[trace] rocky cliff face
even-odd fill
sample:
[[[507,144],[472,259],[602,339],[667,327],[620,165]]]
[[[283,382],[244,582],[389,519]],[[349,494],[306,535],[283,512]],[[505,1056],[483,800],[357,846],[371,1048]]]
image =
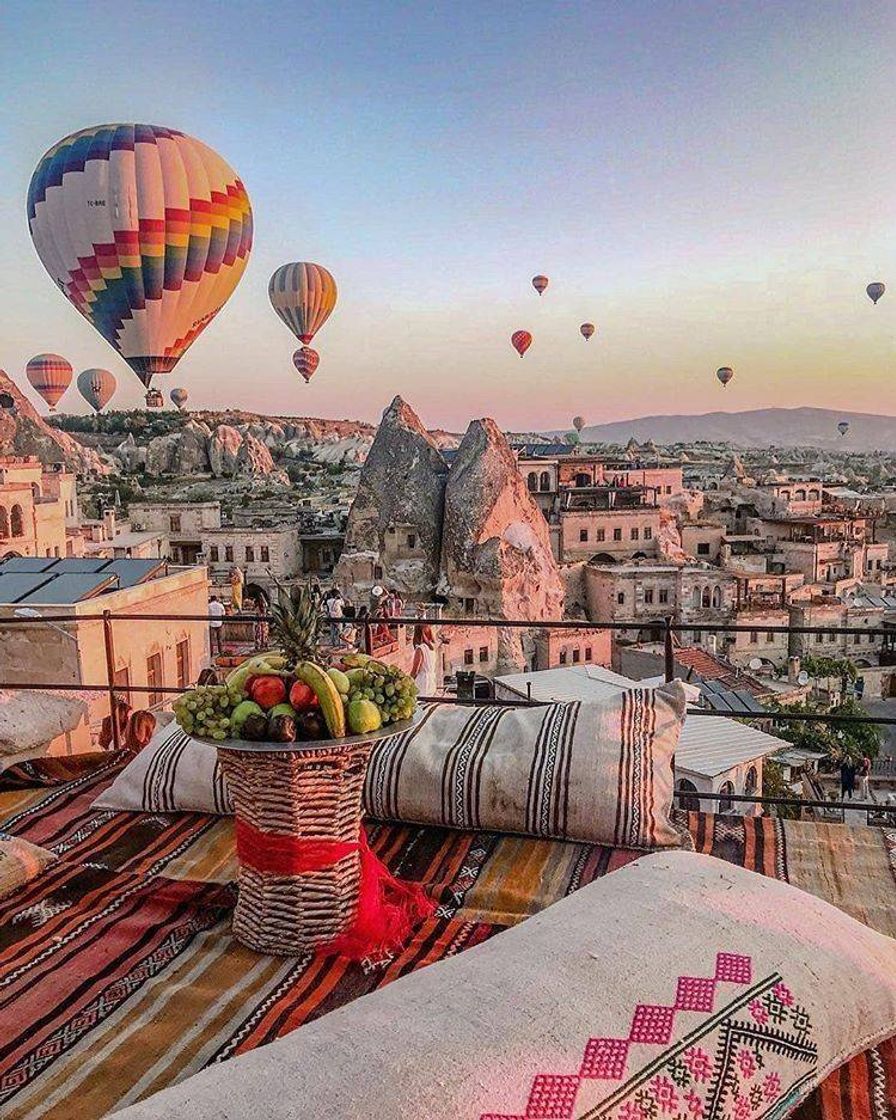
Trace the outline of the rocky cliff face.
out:
[[[345,544],[335,577],[342,586],[368,589],[374,580],[374,563],[384,569],[377,581],[399,588],[407,599],[430,598],[437,582],[441,550],[441,532],[447,467],[434,441],[408,404],[397,396],[385,412],[367,456],[347,523]]]
[[[520,476],[510,445],[492,419],[472,421],[453,461],[446,486],[441,569],[444,586],[453,600],[474,598],[478,612],[497,617],[541,620],[561,618],[563,612],[564,586],[551,550],[547,523]],[[499,670],[520,668],[524,662],[522,634],[506,629],[499,633]]]
[[[109,473],[109,469],[96,451],[81,444],[65,433],[49,427],[28,400],[4,371],[0,369],[0,392],[9,394],[13,398],[14,404],[12,412],[0,411],[0,455],[36,456],[46,467],[63,461],[69,470],[82,475],[97,475]]]

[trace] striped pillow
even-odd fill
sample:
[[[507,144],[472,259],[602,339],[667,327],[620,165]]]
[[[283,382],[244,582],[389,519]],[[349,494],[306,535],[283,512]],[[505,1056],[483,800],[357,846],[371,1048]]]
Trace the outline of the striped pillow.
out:
[[[677,681],[656,690],[633,689],[601,702],[565,702],[530,708],[446,705],[429,706],[417,727],[374,747],[366,778],[364,797],[366,812],[373,817],[466,829],[479,829],[582,841],[643,850],[682,846],[682,837],[670,819],[673,795],[673,759],[685,716],[685,688]]]
[[[36,878],[56,857],[52,852],[19,838],[0,831],[0,899],[4,898]]]
[[[232,803],[214,746],[193,739],[172,722],[160,730],[119,775],[114,782],[93,804],[99,808],[155,812],[193,811],[219,815],[233,814]]]

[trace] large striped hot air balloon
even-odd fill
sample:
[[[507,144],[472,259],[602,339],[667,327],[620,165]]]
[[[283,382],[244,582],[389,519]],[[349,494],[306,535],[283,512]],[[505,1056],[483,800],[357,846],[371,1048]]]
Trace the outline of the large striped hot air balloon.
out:
[[[43,353],[30,359],[26,367],[26,375],[30,384],[48,405],[51,412],[55,412],[56,406],[70,384],[73,376],[72,366],[67,360],[57,354]]]
[[[168,373],[227,301],[244,272],[252,244],[252,210],[244,186],[232,168],[208,146],[174,129],[140,124],[108,124],[82,130],[62,139],[43,156],[31,179],[27,204],[29,228],[39,258],[62,292],[114,348],[148,388],[153,375]]]
[[[96,412],[100,412],[112,397],[117,387],[117,380],[109,370],[93,368],[82,371],[77,377],[77,386],[81,395],[85,400]]]
[[[269,282],[269,297],[274,310],[299,341],[309,344],[328,318],[336,304],[337,288],[334,278],[325,267],[309,262],[297,262],[283,265],[275,271]]]
[[[318,366],[320,359],[318,352],[307,346],[305,346],[295,351],[293,358],[293,362],[296,369],[300,374],[306,383],[309,383],[315,372]]]
[[[511,343],[514,348],[522,358],[532,343],[532,336],[530,332],[523,330],[518,330],[513,333],[511,337]]]

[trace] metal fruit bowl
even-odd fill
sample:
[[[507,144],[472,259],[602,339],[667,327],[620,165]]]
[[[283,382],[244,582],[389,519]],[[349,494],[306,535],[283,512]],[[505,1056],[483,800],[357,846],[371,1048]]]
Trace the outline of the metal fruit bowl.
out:
[[[300,751],[329,750],[362,742],[377,742],[400,734],[415,727],[420,721],[423,713],[419,706],[410,719],[391,723],[371,732],[321,740],[302,740],[290,742],[256,741],[231,739],[217,740],[192,736],[199,741],[219,749],[243,753],[264,753],[281,752],[288,753]]]

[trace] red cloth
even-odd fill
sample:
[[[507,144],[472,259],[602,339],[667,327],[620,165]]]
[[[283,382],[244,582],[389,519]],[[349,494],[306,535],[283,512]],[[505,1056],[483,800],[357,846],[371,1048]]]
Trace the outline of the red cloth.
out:
[[[339,937],[319,949],[321,953],[345,956],[354,960],[378,956],[404,945],[417,924],[433,913],[435,906],[419,884],[406,883],[396,879],[370,848],[362,826],[358,842],[343,842],[311,838],[303,838],[264,832],[241,820],[236,821],[237,854],[240,864],[262,873],[285,876],[301,874],[331,866],[353,851],[360,851],[360,881],[358,905],[353,922]]]

